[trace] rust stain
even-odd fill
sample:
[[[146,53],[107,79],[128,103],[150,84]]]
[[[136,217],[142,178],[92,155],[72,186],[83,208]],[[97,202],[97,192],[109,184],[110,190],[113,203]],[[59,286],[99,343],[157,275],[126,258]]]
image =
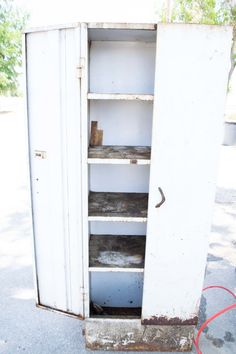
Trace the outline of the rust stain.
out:
[[[192,342],[190,342],[186,343],[184,347],[181,345],[175,342],[170,338],[169,340],[157,342],[154,343],[150,342],[141,342],[122,344],[114,343],[114,345],[110,344],[106,346],[105,350],[113,350],[122,352],[127,351],[140,351],[161,352],[171,351],[178,352],[188,352],[192,350]],[[87,343],[86,348],[92,350],[104,350],[104,346],[103,344],[102,346],[100,342],[96,342],[92,343]]]
[[[135,159],[131,159],[130,162],[130,164],[137,164],[137,160]]]
[[[82,320],[86,319],[81,315],[77,315],[70,312],[65,312],[67,311],[60,310],[47,306],[43,305],[39,303],[36,303],[36,307],[40,308],[41,309],[53,312],[62,314],[67,316],[70,317],[81,320]]]
[[[156,317],[158,316],[152,316],[151,318],[147,319],[142,319],[141,321],[142,325],[196,325],[198,322],[198,316],[184,320],[177,317],[171,318],[164,316]]]

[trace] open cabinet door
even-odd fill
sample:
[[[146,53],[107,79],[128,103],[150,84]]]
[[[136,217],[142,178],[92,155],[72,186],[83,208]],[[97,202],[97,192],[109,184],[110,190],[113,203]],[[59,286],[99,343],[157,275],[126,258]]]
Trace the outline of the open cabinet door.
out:
[[[39,305],[83,317],[83,278],[81,208],[81,154],[80,131],[80,84],[79,74],[81,31],[79,27],[65,29],[36,32],[26,34],[26,60],[29,136],[29,140],[34,237],[37,291]]]
[[[217,165],[217,159],[223,131],[223,118],[229,68],[232,33],[231,27],[172,24],[160,24],[157,30],[156,74],[150,180],[145,266],[142,316],[142,323],[148,325],[192,325],[197,323],[198,309],[204,275],[208,243],[207,238],[210,231],[212,210],[214,199]],[[159,208],[157,204],[162,200],[159,186],[164,193],[165,201]]]

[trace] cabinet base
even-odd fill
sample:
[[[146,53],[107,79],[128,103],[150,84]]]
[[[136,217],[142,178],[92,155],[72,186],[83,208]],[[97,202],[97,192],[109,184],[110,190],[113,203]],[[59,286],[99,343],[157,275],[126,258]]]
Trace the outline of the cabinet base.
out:
[[[91,318],[85,320],[85,328],[86,348],[93,350],[103,350],[126,351],[153,351],[168,352],[172,351],[177,352],[184,352],[191,351],[192,347],[194,330],[195,326],[189,325],[174,326],[166,325],[156,326],[150,325],[142,325],[140,319],[127,319]]]

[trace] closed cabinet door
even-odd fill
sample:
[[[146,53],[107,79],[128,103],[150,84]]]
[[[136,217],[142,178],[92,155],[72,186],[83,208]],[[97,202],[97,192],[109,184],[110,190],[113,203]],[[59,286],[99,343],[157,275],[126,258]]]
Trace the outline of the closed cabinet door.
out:
[[[47,307],[83,317],[82,235],[81,220],[81,159],[80,126],[81,122],[80,111],[80,81],[78,77],[78,66],[80,62],[81,31],[79,27],[64,29],[29,33],[25,35],[28,108],[29,141],[34,235],[34,242],[38,304]]]
[[[196,324],[198,309],[204,275],[208,244],[207,239],[210,232],[212,207],[213,208],[217,167],[217,159],[223,131],[223,118],[229,68],[232,31],[232,27],[162,24],[157,28],[157,42],[155,87],[149,197],[143,298],[142,317],[142,324]]]

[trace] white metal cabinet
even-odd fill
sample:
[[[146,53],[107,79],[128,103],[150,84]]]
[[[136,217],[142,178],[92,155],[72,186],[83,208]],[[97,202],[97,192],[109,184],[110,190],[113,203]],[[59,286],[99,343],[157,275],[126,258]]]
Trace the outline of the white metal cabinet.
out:
[[[29,132],[36,268],[39,304],[86,318],[86,345],[91,349],[142,350],[188,350],[191,346],[194,326],[196,322],[207,251],[207,235],[210,229],[216,171],[217,150],[220,143],[224,102],[226,90],[232,30],[230,27],[165,24],[156,26],[152,24],[75,24],[64,28],[45,29],[26,33]],[[91,127],[94,121],[103,132],[102,145],[92,147],[89,142],[92,135]],[[163,190],[166,200],[160,208],[155,207],[160,201],[159,186]]]

